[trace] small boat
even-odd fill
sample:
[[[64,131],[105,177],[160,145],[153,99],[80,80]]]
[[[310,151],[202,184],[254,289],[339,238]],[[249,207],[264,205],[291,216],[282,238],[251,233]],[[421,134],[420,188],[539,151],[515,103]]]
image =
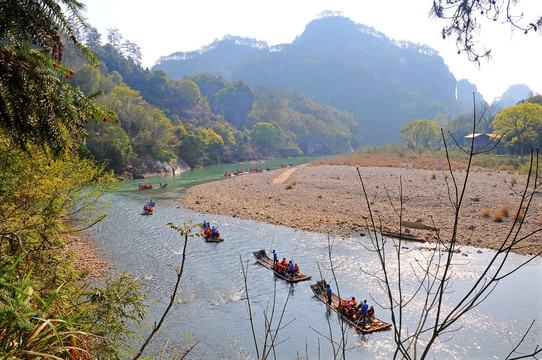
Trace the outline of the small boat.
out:
[[[347,315],[340,309],[340,305],[344,300],[333,293],[332,297],[331,305],[327,305],[327,283],[323,280],[310,285],[315,296],[340,315],[342,319],[350,324],[363,333],[370,333],[390,329],[392,325],[381,320],[373,316],[368,317],[365,327],[362,322],[354,320],[353,318]]]
[[[273,266],[273,259],[269,258],[264,249],[259,251],[253,252],[253,254],[257,261],[259,263],[268,269],[274,272],[276,276],[280,278],[289,282],[297,282],[307,280],[311,278],[311,276],[306,275],[299,273],[296,274],[292,277],[282,274],[276,271]]]
[[[153,185],[151,184],[139,184],[139,190],[144,190],[153,189]]]
[[[414,235],[413,234],[404,232],[402,233],[387,231],[382,231],[381,234],[386,237],[399,239],[404,240],[419,242],[425,243],[426,241],[425,239],[419,238]]]
[[[156,205],[154,201],[151,200],[148,204],[143,207],[143,213],[140,214],[142,215],[152,215],[154,214],[154,210]]]
[[[221,242],[225,240],[221,237],[219,231],[218,233],[217,231],[218,235],[213,236],[213,234],[207,234],[205,233],[205,229],[202,225],[201,229],[201,233],[204,238],[206,242]]]

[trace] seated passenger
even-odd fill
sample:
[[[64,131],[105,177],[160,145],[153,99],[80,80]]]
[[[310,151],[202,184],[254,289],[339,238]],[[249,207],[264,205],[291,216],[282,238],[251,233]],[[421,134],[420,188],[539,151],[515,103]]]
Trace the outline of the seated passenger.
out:
[[[288,267],[289,273],[292,277],[295,273],[295,267],[293,262],[291,261],[290,260]]]

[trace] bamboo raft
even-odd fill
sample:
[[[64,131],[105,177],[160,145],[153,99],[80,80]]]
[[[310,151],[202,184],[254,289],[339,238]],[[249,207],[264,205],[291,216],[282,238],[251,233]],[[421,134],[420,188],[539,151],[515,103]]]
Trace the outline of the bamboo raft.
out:
[[[399,239],[403,240],[419,242],[424,243],[426,242],[426,240],[419,238],[412,234],[408,233],[402,233],[387,231],[382,231],[381,234],[386,237]]]
[[[212,235],[206,235],[204,231],[206,230],[202,227],[201,228],[201,233],[204,238],[206,242],[221,242],[225,240],[223,238],[219,236],[220,237],[212,237]]]
[[[307,280],[311,278],[311,276],[306,275],[299,273],[296,274],[292,277],[284,275],[274,270],[273,265],[273,259],[269,258],[264,249],[259,251],[253,252],[254,257],[256,258],[257,262],[273,272],[278,277],[289,282],[297,282]]]
[[[315,296],[340,315],[342,319],[350,324],[363,333],[370,333],[390,329],[392,325],[372,316],[367,319],[367,323],[364,327],[362,321],[357,321],[348,316],[340,309],[340,304],[345,300],[334,294],[332,296],[331,306],[327,304],[327,283],[323,280],[310,285]]]

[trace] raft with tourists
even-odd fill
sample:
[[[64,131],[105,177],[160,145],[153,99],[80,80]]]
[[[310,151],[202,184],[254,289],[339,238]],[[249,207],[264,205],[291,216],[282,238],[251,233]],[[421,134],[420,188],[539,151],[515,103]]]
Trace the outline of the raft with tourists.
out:
[[[274,266],[274,259],[269,258],[265,251],[266,250],[254,251],[253,254],[259,264],[274,272],[276,276],[280,278],[289,282],[297,282],[307,280],[311,278],[311,276],[305,275],[299,272],[296,264],[292,272],[288,267],[288,264],[282,264],[277,267]]]
[[[392,325],[377,318],[373,315],[369,315],[366,320],[366,324],[364,326],[362,317],[357,317],[352,315],[355,311],[350,312],[344,311],[341,305],[349,302],[345,299],[341,298],[333,293],[330,306],[327,302],[327,284],[325,280],[321,280],[314,284],[311,284],[310,286],[315,296],[330,308],[339,314],[343,320],[347,322],[363,333],[370,333],[390,329]]]
[[[140,214],[142,215],[153,215],[156,204],[153,200],[149,200],[151,201],[143,207],[143,213]]]
[[[201,227],[201,233],[204,238],[206,242],[220,242],[224,241],[219,232],[217,227],[213,226],[211,227],[209,223],[204,220],[203,224]]]

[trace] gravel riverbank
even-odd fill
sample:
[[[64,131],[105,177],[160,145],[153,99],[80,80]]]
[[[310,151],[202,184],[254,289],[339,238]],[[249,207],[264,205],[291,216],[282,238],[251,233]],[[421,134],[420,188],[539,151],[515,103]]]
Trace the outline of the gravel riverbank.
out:
[[[191,187],[181,199],[184,206],[199,212],[221,214],[256,220],[303,230],[335,234],[345,237],[367,230],[369,215],[367,203],[363,195],[360,181],[356,167],[343,165],[309,165],[280,169],[268,172],[243,175]],[[437,236],[434,230],[418,229],[424,225],[437,228],[441,239],[448,243],[453,229],[454,211],[451,200],[456,201],[450,174],[444,171],[389,167],[359,167],[377,225],[381,224],[383,231],[399,232],[400,190],[402,186],[402,220],[411,223],[402,230],[429,242],[436,242]],[[478,169],[472,169],[460,214],[458,240],[460,244],[495,249],[499,247],[509,232],[525,186],[527,176],[505,172],[488,172]],[[542,248],[542,195],[539,191],[534,197],[519,236],[538,231],[515,249],[516,253],[527,254],[538,253]],[[466,172],[461,169],[455,173],[457,186],[462,186]],[[508,210],[509,215],[498,222],[493,219],[500,208],[504,214]],[[482,216],[484,211],[490,216]]]

